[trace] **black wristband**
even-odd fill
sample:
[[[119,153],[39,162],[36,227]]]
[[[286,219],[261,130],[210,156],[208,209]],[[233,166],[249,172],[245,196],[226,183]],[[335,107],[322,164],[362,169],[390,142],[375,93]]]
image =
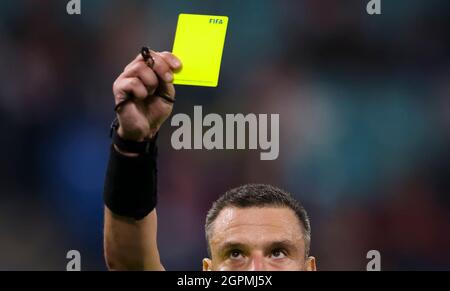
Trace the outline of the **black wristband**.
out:
[[[142,154],[137,157],[127,157],[117,152],[113,145],[111,146],[110,155],[106,176],[104,190],[104,203],[112,212],[120,216],[132,218],[139,220],[144,218],[156,207],[157,201],[157,155],[156,138],[152,140],[151,148],[154,149],[146,154]]]
[[[129,153],[144,154],[153,153],[155,150],[155,142],[156,136],[151,139],[145,139],[144,141],[140,142],[123,139],[117,132],[119,125],[118,119],[116,118],[111,125],[110,132],[110,136],[114,144],[122,151]]]

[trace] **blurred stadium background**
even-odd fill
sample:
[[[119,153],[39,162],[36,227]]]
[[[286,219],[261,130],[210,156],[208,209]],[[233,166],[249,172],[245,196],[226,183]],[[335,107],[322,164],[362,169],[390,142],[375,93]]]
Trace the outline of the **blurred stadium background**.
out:
[[[67,1],[20,0],[0,2],[0,270],[65,270],[67,250],[76,249],[82,253],[82,270],[105,270],[102,246],[102,188],[109,146],[108,129],[113,116],[112,82],[144,43],[157,50],[171,50],[178,13],[193,13],[227,15],[230,20],[219,89],[179,87],[175,113],[192,113],[194,105],[202,105],[205,113],[280,113],[280,157],[277,161],[261,162],[257,151],[174,151],[170,145],[171,127],[166,123],[160,135],[160,168],[159,245],[163,263],[170,270],[201,270],[201,260],[206,254],[203,227],[205,215],[212,201],[231,187],[250,182],[271,183],[292,192],[306,207],[312,219],[312,254],[317,256],[320,270],[365,270],[367,252],[372,249],[381,251],[383,270],[450,270],[450,28],[450,1],[420,0],[382,1],[383,16],[368,16],[365,11],[366,1],[305,0],[301,1],[229,0],[225,1],[141,0],[82,0],[82,16],[68,16],[65,11]]]

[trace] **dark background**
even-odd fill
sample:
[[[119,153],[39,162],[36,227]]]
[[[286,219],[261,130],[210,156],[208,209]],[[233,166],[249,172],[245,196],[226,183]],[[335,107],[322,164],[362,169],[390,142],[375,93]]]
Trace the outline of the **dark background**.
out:
[[[155,50],[171,50],[178,13],[227,15],[230,19],[219,88],[177,87],[178,100],[174,112],[193,115],[193,105],[202,105],[204,113],[280,113],[280,157],[274,161],[259,161],[259,151],[174,151],[170,144],[171,127],[169,122],[162,128],[160,139],[160,162],[159,246],[163,264],[170,270],[201,270],[201,260],[206,254],[203,225],[206,212],[214,200],[231,187],[251,182],[271,183],[292,192],[308,209],[312,222],[312,254],[317,257],[319,270],[365,270],[368,250],[380,250],[383,270],[433,270],[450,268],[450,68],[450,1],[382,0],[382,16],[370,16],[365,12],[368,0],[340,1],[335,0],[271,1],[258,0],[192,1],[82,0],[82,16],[69,16],[66,12],[66,1],[21,0],[0,2],[0,270],[65,270],[67,250],[75,249],[82,253],[82,270],[105,270],[102,246],[103,203],[102,190],[109,145],[108,129],[113,116],[112,83],[128,62],[136,56],[141,46],[147,44]]]

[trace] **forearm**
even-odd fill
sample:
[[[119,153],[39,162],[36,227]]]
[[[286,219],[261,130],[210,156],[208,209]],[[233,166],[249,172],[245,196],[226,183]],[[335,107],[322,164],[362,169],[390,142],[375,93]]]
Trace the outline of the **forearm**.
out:
[[[113,270],[154,270],[152,271],[164,270],[161,264],[157,246],[157,240],[156,236],[157,230],[157,217],[156,210],[152,211],[148,216],[141,220],[136,220],[116,215],[110,211],[106,206],[105,209],[104,248],[105,253],[105,257],[108,269]]]
[[[114,147],[112,147],[106,175],[104,195],[105,204],[104,245],[106,261],[111,270],[163,270],[160,261],[156,242],[157,222],[155,209],[157,202],[157,159],[156,134],[163,123],[171,114],[175,97],[175,88],[173,84],[173,71],[181,69],[181,62],[173,54],[166,52],[159,53],[152,51],[145,47],[138,56],[127,65],[124,70],[113,83],[113,93],[115,101],[115,111],[117,115],[117,122],[113,124],[112,136]]]
[[[132,154],[125,152],[114,146],[111,150],[105,184],[105,196],[104,247],[106,263],[110,270],[163,270],[158,253],[156,236],[157,230],[157,221],[155,208],[156,204],[156,185],[157,181],[156,172],[156,149],[150,153]]]

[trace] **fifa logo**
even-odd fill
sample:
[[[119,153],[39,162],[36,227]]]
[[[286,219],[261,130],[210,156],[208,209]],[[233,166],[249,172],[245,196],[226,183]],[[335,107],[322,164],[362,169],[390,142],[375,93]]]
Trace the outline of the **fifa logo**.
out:
[[[217,19],[211,18],[209,21],[210,24],[223,24],[223,20],[221,19]]]

